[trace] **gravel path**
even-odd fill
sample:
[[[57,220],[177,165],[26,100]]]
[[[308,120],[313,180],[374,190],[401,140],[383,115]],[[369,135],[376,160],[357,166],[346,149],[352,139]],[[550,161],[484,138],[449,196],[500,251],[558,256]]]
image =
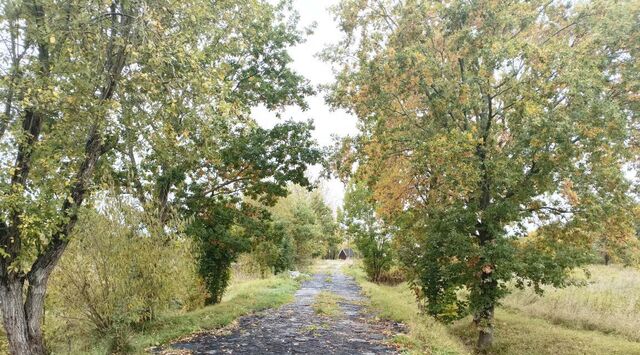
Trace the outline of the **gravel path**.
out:
[[[397,350],[384,342],[390,336],[403,330],[402,325],[394,323],[377,320],[367,313],[362,304],[364,300],[359,287],[352,278],[341,272],[339,263],[331,263],[331,270],[314,274],[310,280],[304,282],[295,295],[295,302],[279,308],[240,318],[235,326],[224,331],[199,334],[187,340],[171,344],[171,350],[181,353],[206,354],[398,354]],[[342,313],[335,317],[322,316],[315,313],[312,307],[316,295],[322,291],[333,292],[342,298],[339,304]]]

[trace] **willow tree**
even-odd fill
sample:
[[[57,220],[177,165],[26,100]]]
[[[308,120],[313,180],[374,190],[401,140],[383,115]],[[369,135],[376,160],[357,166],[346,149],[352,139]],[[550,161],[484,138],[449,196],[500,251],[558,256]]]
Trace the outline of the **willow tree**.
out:
[[[334,106],[348,108],[359,117],[361,133],[344,152],[343,158],[358,162],[356,176],[370,184],[381,215],[401,228],[397,236],[403,261],[413,273],[413,282],[427,300],[426,309],[444,321],[472,313],[479,330],[478,348],[485,348],[492,343],[494,308],[508,291],[508,281],[520,286],[530,285],[539,290],[542,284],[564,285],[568,270],[586,260],[594,237],[606,231],[606,216],[625,212],[633,185],[624,175],[630,166],[638,162],[638,61],[639,2],[483,1],[345,1],[335,8],[346,40],[325,53],[339,71],[329,99]],[[469,296],[461,298],[460,290],[469,290]]]

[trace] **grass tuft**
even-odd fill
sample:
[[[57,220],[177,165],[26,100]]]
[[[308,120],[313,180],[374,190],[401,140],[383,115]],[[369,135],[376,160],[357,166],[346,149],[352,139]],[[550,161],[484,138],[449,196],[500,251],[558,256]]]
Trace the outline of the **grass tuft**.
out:
[[[320,315],[332,317],[338,317],[341,313],[339,303],[342,299],[342,297],[332,292],[326,291],[322,291],[316,295],[312,307],[315,313]]]

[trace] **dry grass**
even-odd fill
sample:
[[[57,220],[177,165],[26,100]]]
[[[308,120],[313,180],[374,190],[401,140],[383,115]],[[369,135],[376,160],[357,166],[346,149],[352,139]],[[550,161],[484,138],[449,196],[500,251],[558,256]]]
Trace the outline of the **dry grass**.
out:
[[[6,334],[5,334],[3,329],[0,329],[0,354],[8,354],[8,344],[6,338]]]
[[[630,334],[623,337],[616,334],[607,334],[589,329],[603,330],[606,324],[621,334],[623,329],[632,332],[640,330],[630,326],[639,319],[637,305],[639,272],[634,270],[611,267],[594,266],[591,270],[594,274],[589,286],[582,288],[573,287],[562,290],[550,290],[548,299],[534,297],[527,291],[518,292],[508,298],[510,309],[497,309],[494,346],[490,349],[489,354],[502,355],[562,355],[585,354],[591,355],[608,354],[640,354],[640,342],[630,340]],[[344,268],[346,272],[355,277],[371,300],[371,306],[383,318],[405,323],[409,328],[408,334],[396,336],[395,341],[410,353],[423,354],[473,354],[477,333],[469,317],[447,327],[425,315],[419,315],[413,294],[404,283],[394,286],[376,284],[366,281],[363,271],[356,265]],[[593,323],[591,327],[580,326],[578,319],[592,317]],[[562,318],[562,322],[549,322],[553,318]],[[610,311],[617,312],[607,316]],[[624,310],[631,314],[623,314]],[[523,308],[522,312],[516,305]]]
[[[350,263],[350,261],[337,260],[333,260],[317,259],[311,266],[308,271],[314,274],[321,274],[332,275],[344,265]]]
[[[340,309],[339,303],[343,298],[332,292],[326,291],[322,291],[316,295],[312,307],[315,313],[320,315],[332,317],[337,317],[341,314]]]
[[[488,353],[492,355],[583,355],[610,355],[617,354],[621,355],[640,354],[640,343],[627,340],[619,336],[606,334],[596,331],[573,329],[563,326],[552,324],[543,319],[528,316],[522,313],[499,309],[496,311],[494,344]],[[470,319],[466,318],[449,327],[452,333],[456,334],[466,345],[469,349],[473,349],[477,336],[477,332]]]
[[[554,323],[577,329],[596,330],[607,333],[614,333],[635,341],[640,341],[640,270],[615,266],[594,265],[588,268],[592,276],[588,280],[583,272],[576,272],[576,278],[585,280],[589,283],[585,286],[572,286],[562,289],[546,288],[543,297],[537,295],[530,289],[515,291],[504,300],[504,306],[530,316],[541,317]]]

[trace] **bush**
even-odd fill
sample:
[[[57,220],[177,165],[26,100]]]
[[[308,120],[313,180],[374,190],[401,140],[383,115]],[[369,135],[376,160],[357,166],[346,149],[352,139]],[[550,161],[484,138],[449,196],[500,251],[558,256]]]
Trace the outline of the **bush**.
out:
[[[52,277],[48,302],[48,308],[58,324],[62,324],[64,329],[58,329],[68,337],[68,333],[88,332],[97,333],[102,337],[114,339],[112,350],[116,352],[126,350],[126,340],[129,329],[138,327],[155,318],[161,312],[169,310],[190,310],[203,305],[204,292],[195,269],[189,240],[174,232],[167,234],[166,230],[177,230],[177,223],[168,229],[154,227],[151,216],[139,211],[124,203],[111,201],[101,212],[87,210],[82,213],[69,248]]]

